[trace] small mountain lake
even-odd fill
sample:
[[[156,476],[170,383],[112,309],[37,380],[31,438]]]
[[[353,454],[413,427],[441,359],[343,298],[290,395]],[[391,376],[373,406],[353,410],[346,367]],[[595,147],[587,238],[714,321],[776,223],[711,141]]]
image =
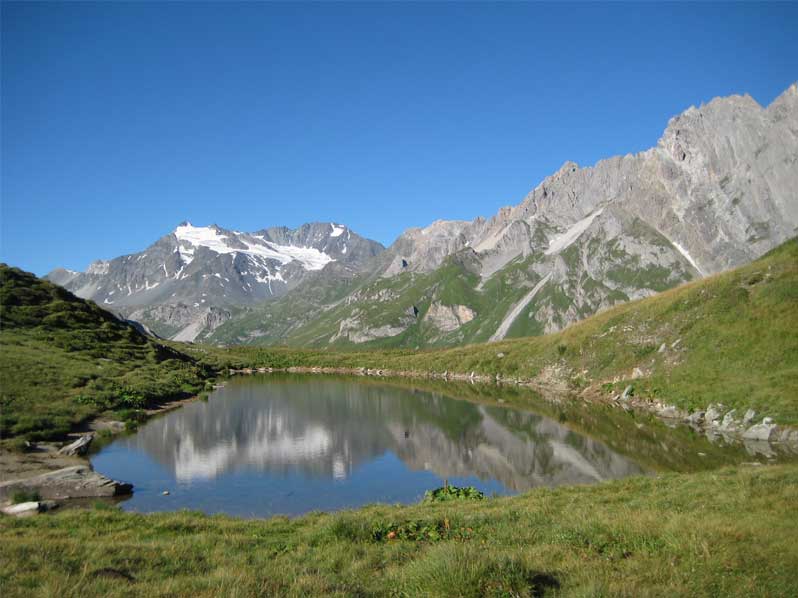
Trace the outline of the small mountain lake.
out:
[[[723,447],[684,427],[669,429],[656,419],[636,417],[617,409],[553,404],[539,399],[532,391],[484,385],[377,380],[352,377],[274,374],[234,378],[203,401],[191,403],[147,422],[137,432],[114,440],[91,457],[94,468],[108,477],[134,483],[134,495],[121,503],[124,510],[145,512],[187,509],[249,517],[337,510],[372,503],[412,503],[420,500],[426,491],[443,485],[474,486],[488,495],[510,495],[537,487],[590,483],[667,470],[693,470],[756,458],[740,447]]]

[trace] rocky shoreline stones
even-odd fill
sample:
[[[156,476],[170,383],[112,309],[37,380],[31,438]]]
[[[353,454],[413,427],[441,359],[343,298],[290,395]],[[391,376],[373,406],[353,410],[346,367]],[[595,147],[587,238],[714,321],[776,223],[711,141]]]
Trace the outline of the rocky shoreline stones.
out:
[[[765,417],[760,424],[757,424],[752,426],[743,432],[742,437],[749,440],[757,440],[770,441],[776,431],[777,427],[771,418]]]
[[[58,452],[59,454],[68,456],[75,455],[82,455],[86,454],[93,439],[93,434],[87,434],[82,436],[77,440],[61,448]]]
[[[778,426],[771,417],[763,417],[760,423],[754,423],[757,418],[757,412],[749,408],[740,419],[736,409],[727,410],[723,404],[710,404],[706,411],[697,411],[683,417],[685,422],[697,428],[701,428],[709,433],[719,434],[723,436],[737,438],[746,443],[778,443],[789,447],[798,451],[798,429]]]
[[[14,493],[21,492],[36,493],[44,499],[58,499],[108,497],[124,495],[132,492],[132,484],[112,480],[94,471],[87,465],[77,465],[27,478],[7,481],[0,483],[0,500],[9,499]]]
[[[636,397],[633,385],[627,385],[622,393],[612,396],[612,403],[628,411],[635,409],[649,411],[666,420],[680,421],[714,435],[720,435],[747,443],[778,443],[798,453],[798,429],[779,426],[770,418],[766,417],[758,424],[753,424],[758,414],[752,409],[748,409],[740,419],[736,409],[729,409],[722,404],[710,404],[706,409],[689,413],[675,406],[656,401],[652,402]],[[542,386],[530,380],[516,379],[503,379],[500,374],[488,376],[471,372],[467,374],[456,373],[447,371],[443,372],[337,367],[314,367],[297,366],[285,368],[262,367],[257,368],[229,369],[229,375],[282,372],[322,374],[341,374],[384,377],[402,377],[436,379],[471,382],[512,384],[528,386],[538,389]],[[676,348],[680,339],[671,345]]]
[[[32,501],[15,504],[0,509],[3,514],[15,516],[26,516],[55,509],[59,504],[52,500],[45,500],[43,501]]]

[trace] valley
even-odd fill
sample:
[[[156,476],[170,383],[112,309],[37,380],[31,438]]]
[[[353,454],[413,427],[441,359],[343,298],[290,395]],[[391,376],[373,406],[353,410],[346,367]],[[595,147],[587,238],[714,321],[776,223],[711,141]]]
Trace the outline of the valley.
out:
[[[174,470],[191,479],[213,463],[236,463],[265,453],[247,446],[264,441],[326,451],[321,444],[267,438],[286,425],[275,420],[264,437],[253,414],[239,418],[236,448],[219,453],[203,433],[175,454],[163,417],[147,422],[147,417],[169,402],[211,392],[220,383],[250,394],[245,379],[224,381],[231,371],[297,371],[359,374],[374,396],[357,408],[370,410],[385,400],[391,386],[442,406],[443,396],[482,418],[481,431],[460,450],[440,442],[447,436],[416,422],[403,434],[378,434],[367,442],[392,445],[412,464],[418,453],[443,475],[456,477],[474,466],[517,486],[518,496],[403,506],[372,505],[342,512],[250,521],[189,511],[150,514],[126,513],[96,498],[88,510],[67,508],[29,518],[0,517],[0,578],[7,587],[57,589],[61,594],[123,595],[127,593],[216,595],[218,591],[395,595],[440,592],[435,576],[445,575],[446,591],[478,596],[488,591],[647,593],[655,590],[697,594],[789,595],[795,554],[789,547],[796,529],[795,403],[798,360],[798,241],[791,240],[746,266],[615,307],[550,335],[438,350],[325,351],[306,349],[167,343],[143,335],[136,327],[42,279],[3,267],[0,374],[16,384],[3,390],[3,463],[27,441],[45,446],[93,422],[121,422],[133,435],[139,427],[156,441],[161,460],[179,454]],[[519,440],[538,445],[534,470],[549,476],[611,476],[639,472],[628,479],[553,488],[527,487],[528,476],[510,472],[525,467]],[[139,503],[160,510],[192,493],[148,473],[144,479],[172,487],[172,494],[143,482]],[[470,445],[483,434],[514,447],[511,470],[486,444]],[[104,471],[103,452],[121,428],[95,432],[99,451],[90,458]],[[741,418],[749,409],[757,414],[745,426],[766,426],[767,440],[747,440]],[[329,465],[343,481],[360,467],[332,460]],[[535,411],[536,433],[513,411]],[[670,428],[647,412],[691,424]],[[194,419],[199,431],[227,418]],[[320,455],[299,463],[312,468],[321,467]],[[576,470],[557,461],[567,455],[580,464]],[[114,476],[132,475],[129,458]],[[74,562],[91,563],[75,578]],[[305,401],[283,403],[292,413]],[[613,454],[633,455],[636,466]],[[342,406],[353,409],[351,390]],[[185,425],[177,435],[187,442]],[[773,573],[759,578],[763,566]]]
[[[92,263],[83,273],[58,268],[42,278],[7,264],[0,265],[0,575],[4,595],[128,596],[307,595],[376,596],[707,595],[796,595],[798,467],[798,88],[794,83],[765,108],[746,95],[717,98],[672,117],[655,148],[582,167],[568,161],[517,204],[487,218],[445,221],[406,230],[388,248],[335,221],[246,231],[182,223],[142,251]]]

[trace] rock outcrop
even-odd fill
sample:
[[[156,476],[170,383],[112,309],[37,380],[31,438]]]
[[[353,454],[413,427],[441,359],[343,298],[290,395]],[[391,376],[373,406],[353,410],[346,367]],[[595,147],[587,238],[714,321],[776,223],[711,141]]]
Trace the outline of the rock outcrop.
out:
[[[66,499],[73,498],[106,497],[128,494],[132,491],[132,485],[110,479],[94,471],[86,464],[61,469],[25,479],[7,481],[0,483],[0,499],[8,498],[16,492],[35,492],[44,499]]]
[[[88,450],[93,439],[93,434],[87,434],[82,436],[73,442],[63,447],[59,450],[59,454],[70,456],[75,455],[84,455]]]
[[[463,305],[445,305],[437,302],[430,305],[423,319],[433,326],[445,332],[450,332],[471,321],[476,317],[476,312],[467,306]]]

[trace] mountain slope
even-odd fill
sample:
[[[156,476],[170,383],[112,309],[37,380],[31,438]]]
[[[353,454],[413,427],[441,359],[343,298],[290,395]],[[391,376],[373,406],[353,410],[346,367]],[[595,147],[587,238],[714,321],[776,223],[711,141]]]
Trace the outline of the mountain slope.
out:
[[[798,425],[798,238],[793,239],[746,266],[683,285],[652,297],[619,305],[549,335],[453,348],[421,351],[402,350],[336,351],[263,347],[187,348],[190,353],[202,351],[203,358],[216,363],[216,367],[286,367],[290,366],[356,368],[442,374],[446,372],[532,381],[546,389],[585,393],[587,399],[613,396],[632,383],[637,398],[663,401],[686,410],[706,408],[710,403],[722,403],[729,409],[736,408],[738,417],[750,408],[783,424]]]
[[[80,299],[62,288],[15,268],[0,263],[0,427],[0,438],[21,435],[33,440],[65,434],[74,424],[103,412],[113,412],[117,418],[161,400],[191,395],[202,389],[210,371],[194,359],[141,334],[135,327],[119,319],[90,301]]]
[[[347,276],[359,271],[368,260],[384,249],[380,244],[361,237],[343,225],[328,223],[310,223],[295,229],[276,227],[248,233],[223,229],[217,226],[199,227],[184,223],[143,251],[106,261],[94,262],[84,274],[59,269],[50,273],[48,279],[86,298],[146,325],[162,336],[191,341],[227,320],[240,307],[280,296],[314,273],[328,268],[331,275]]]
[[[608,159],[586,169],[569,162],[533,190],[518,206],[505,208],[489,220],[435,222],[427,228],[407,230],[390,248],[373,259],[369,273],[351,280],[345,296],[336,291],[333,301],[309,299],[300,286],[283,300],[249,309],[219,328],[208,338],[219,343],[280,342],[294,345],[410,347],[441,346],[547,333],[621,302],[651,295],[679,284],[749,262],[798,232],[798,85],[793,85],[765,109],[748,96],[720,98],[671,119],[657,146],[639,154]],[[305,305],[301,313],[293,313],[292,305]]]

